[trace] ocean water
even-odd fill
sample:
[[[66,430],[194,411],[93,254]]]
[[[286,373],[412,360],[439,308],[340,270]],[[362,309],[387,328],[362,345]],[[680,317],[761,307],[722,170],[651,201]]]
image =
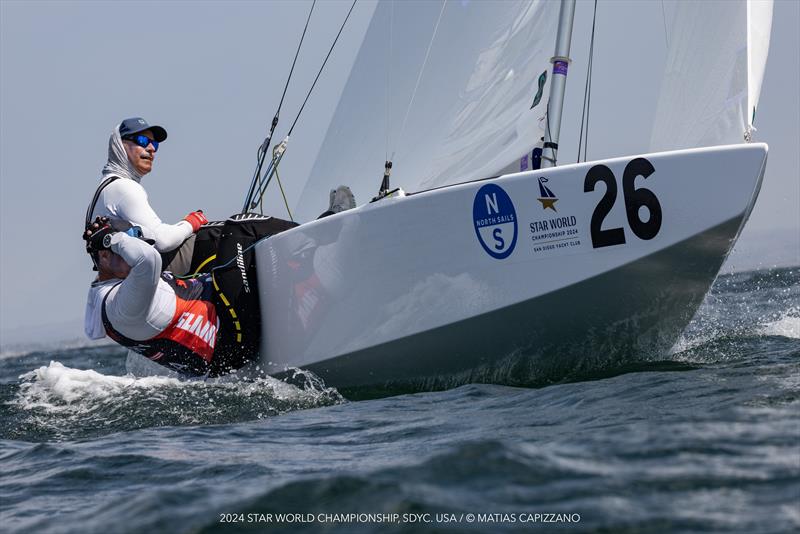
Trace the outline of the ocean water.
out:
[[[444,391],[353,402],[302,372],[290,383],[267,379],[247,383],[209,384],[154,377],[137,379],[125,375],[125,351],[115,347],[68,348],[0,355],[0,531],[7,532],[520,532],[535,531],[604,532],[798,532],[800,528],[800,268],[732,274],[720,277],[679,343],[660,358],[579,377],[566,377],[535,389],[475,384]]]

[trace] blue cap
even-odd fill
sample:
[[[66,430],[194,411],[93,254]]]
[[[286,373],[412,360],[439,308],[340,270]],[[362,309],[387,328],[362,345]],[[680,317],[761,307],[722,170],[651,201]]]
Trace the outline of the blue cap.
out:
[[[123,137],[139,133],[146,130],[150,130],[153,134],[154,140],[160,143],[164,141],[167,137],[167,132],[162,126],[151,126],[142,118],[136,117],[123,120],[120,126],[120,135]]]

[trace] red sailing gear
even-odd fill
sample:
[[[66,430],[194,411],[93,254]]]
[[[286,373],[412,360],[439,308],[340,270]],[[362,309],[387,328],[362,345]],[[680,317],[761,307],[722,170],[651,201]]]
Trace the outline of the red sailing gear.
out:
[[[116,342],[178,372],[204,376],[211,372],[215,347],[220,333],[219,329],[220,325],[212,295],[211,274],[206,274],[190,279],[176,279],[170,272],[163,272],[160,277],[174,291],[176,300],[175,312],[169,325],[158,335],[148,340],[140,341],[128,338],[114,329],[106,315],[105,301],[112,291],[107,293],[103,301],[102,318],[107,335]]]

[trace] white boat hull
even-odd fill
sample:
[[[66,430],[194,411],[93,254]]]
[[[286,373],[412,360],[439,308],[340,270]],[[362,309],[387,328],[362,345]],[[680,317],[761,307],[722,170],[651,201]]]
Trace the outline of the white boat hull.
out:
[[[302,225],[261,242],[256,249],[263,322],[262,364],[273,374],[294,366],[310,369],[332,386],[354,390],[427,390],[478,381],[511,384],[542,383],[555,373],[662,354],[669,349],[695,312],[722,265],[755,202],[766,164],[767,145],[753,144],[627,157],[503,176],[385,200]],[[617,190],[615,195],[607,194],[607,183]]]

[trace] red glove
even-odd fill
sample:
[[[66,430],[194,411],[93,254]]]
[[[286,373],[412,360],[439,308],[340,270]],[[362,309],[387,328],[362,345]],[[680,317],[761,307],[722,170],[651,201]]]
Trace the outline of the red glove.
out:
[[[200,227],[209,222],[203,214],[202,210],[198,210],[189,214],[183,219],[191,224],[194,234],[200,229]]]

